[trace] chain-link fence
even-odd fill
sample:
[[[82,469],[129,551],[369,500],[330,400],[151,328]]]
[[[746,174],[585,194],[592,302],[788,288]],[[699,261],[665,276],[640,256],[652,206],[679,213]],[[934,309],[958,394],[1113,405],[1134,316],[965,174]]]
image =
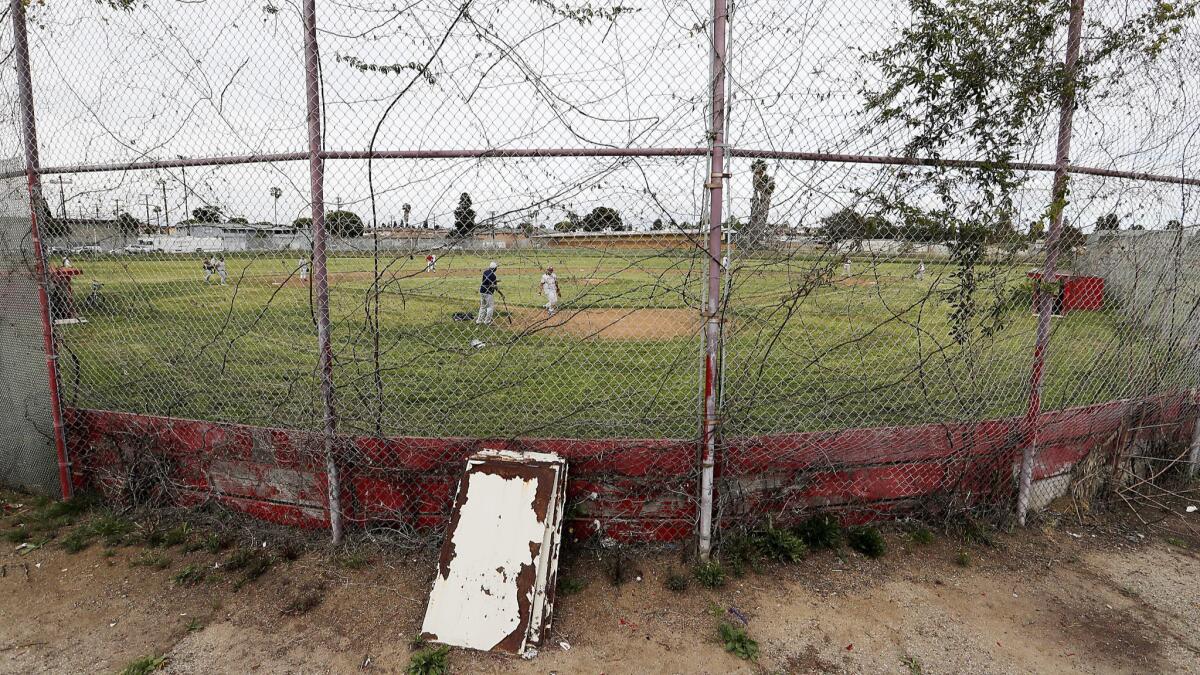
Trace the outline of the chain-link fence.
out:
[[[1157,457],[1161,468],[1185,464],[1195,419],[1197,283],[1194,250],[1200,38],[1195,2],[930,0],[828,4],[776,0],[567,3],[550,0],[332,4],[12,3],[6,16],[14,37],[28,30],[32,100],[0,78],[12,127],[34,136],[16,113],[24,104],[37,111],[31,194],[47,269],[21,268],[48,288],[59,399],[74,479],[129,498],[222,504],[276,520],[319,527],[384,527],[419,538],[443,525],[462,458],[477,447],[557,450],[571,460],[569,527],[576,536],[711,542],[714,530],[835,510],[847,521],[909,512],[1018,512],[1018,518],[1090,480],[1123,480],[1121,456]],[[22,69],[20,40],[5,62]]]

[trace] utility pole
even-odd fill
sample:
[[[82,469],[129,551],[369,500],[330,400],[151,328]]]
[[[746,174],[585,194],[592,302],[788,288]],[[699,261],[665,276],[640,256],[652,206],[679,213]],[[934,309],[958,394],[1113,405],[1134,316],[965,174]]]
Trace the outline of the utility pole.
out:
[[[66,184],[72,184],[72,180],[59,176],[54,179],[47,181],[48,183],[59,185],[60,195],[60,218],[66,218],[67,216],[65,204],[65,194],[63,186]]]
[[[114,219],[119,218],[120,214],[120,199],[115,199],[114,212]]]
[[[147,230],[150,226],[150,217],[149,194],[144,192],[142,196],[143,196],[145,204],[145,223]]]
[[[169,220],[166,187],[166,180],[162,179],[158,179],[157,183],[161,186],[163,203],[162,210],[162,226],[169,226]],[[161,232],[162,234],[166,234],[166,232]]]
[[[191,217],[191,213],[189,209],[188,190],[186,179],[186,167],[181,167],[183,192],[184,220],[188,221],[187,230],[187,234],[191,236],[191,227],[190,223]]]

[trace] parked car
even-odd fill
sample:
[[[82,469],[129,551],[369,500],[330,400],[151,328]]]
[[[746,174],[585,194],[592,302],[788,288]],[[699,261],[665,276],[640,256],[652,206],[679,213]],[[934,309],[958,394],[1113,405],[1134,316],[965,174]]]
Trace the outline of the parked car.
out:
[[[101,246],[95,245],[83,245],[81,246],[77,246],[70,249],[70,253],[77,255],[101,254],[105,251]]]
[[[140,254],[149,254],[162,252],[162,249],[151,244],[138,243],[125,246],[123,250],[127,254],[135,255]]]

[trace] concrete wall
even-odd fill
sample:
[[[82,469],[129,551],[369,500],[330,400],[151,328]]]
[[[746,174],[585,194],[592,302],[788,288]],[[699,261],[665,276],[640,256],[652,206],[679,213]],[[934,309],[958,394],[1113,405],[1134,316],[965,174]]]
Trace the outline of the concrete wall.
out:
[[[43,343],[43,333],[34,268],[35,259],[30,236],[31,226],[25,179],[21,178],[0,181],[0,484],[55,496],[60,494],[56,450],[53,442],[48,372]],[[1,170],[16,168],[15,163],[6,166],[0,162]],[[60,330],[69,330],[72,326],[62,326]]]

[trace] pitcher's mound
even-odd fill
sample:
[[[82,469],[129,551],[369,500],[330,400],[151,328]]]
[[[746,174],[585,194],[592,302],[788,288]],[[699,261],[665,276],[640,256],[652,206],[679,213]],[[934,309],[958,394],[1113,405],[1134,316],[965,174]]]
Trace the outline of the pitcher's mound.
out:
[[[614,340],[628,340],[667,339],[696,335],[701,326],[700,318],[695,310],[687,309],[603,309],[561,310],[552,317],[547,317],[546,311],[527,308],[512,308],[512,330],[533,334],[568,335],[579,338],[594,338]],[[506,321],[498,319],[495,325],[504,326]]]

